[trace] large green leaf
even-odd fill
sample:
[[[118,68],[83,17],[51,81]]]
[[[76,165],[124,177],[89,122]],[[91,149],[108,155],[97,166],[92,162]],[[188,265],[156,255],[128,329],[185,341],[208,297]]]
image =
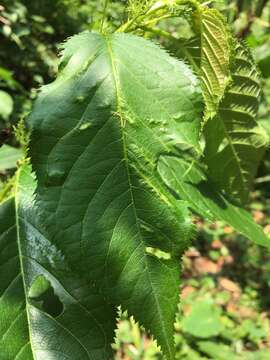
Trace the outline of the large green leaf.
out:
[[[243,203],[247,201],[251,185],[261,159],[268,142],[268,137],[264,130],[257,124],[256,119],[258,108],[261,89],[258,73],[250,54],[248,50],[240,44],[236,49],[236,55],[235,62],[232,69],[232,76],[233,80],[226,91],[225,95],[219,107],[218,116],[208,122],[205,128],[206,145],[205,152],[205,157],[208,167],[210,176],[214,182],[230,196],[233,201]]]
[[[270,239],[264,233],[261,227],[257,225],[247,211],[230,203],[221,193],[216,190],[214,185],[208,180],[204,172],[195,162],[191,162],[180,158],[166,156],[162,156],[159,161],[158,168],[162,177],[169,187],[180,198],[187,201],[192,210],[203,217],[211,221],[221,220],[233,227],[239,232],[257,244],[263,246],[270,247]]]
[[[110,345],[113,339],[115,323],[115,311],[85,278],[82,273],[71,267],[64,253],[52,240],[47,238],[42,222],[40,222],[39,211],[36,207],[33,193],[35,188],[35,183],[28,166],[24,166],[20,171],[19,181],[16,193],[16,200],[11,199],[0,205],[0,259],[1,273],[0,290],[1,294],[0,303],[1,320],[0,325],[1,340],[0,345],[0,360],[35,360],[78,359],[108,359],[111,355]]]
[[[156,163],[160,153],[178,153],[178,148],[198,148],[202,102],[197,80],[185,64],[172,58],[157,46],[141,38],[122,34],[106,36],[86,32],[70,39],[65,46],[60,67],[61,71],[56,81],[43,89],[30,119],[32,131],[30,149],[33,167],[38,180],[37,203],[46,232],[45,237],[53,240],[54,246],[65,254],[65,259],[94,286],[112,305],[121,305],[154,335],[168,359],[174,359],[173,325],[178,301],[179,260],[193,232],[185,204],[175,200],[161,180],[156,170]],[[160,249],[169,253],[170,260],[159,259],[149,247]]]

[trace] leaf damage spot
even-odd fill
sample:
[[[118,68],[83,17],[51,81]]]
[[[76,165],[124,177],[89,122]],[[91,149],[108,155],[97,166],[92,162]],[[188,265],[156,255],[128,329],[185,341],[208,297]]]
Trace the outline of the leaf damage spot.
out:
[[[47,313],[53,317],[58,317],[64,311],[64,306],[55,292],[49,280],[43,275],[40,275],[35,278],[28,292],[28,297],[33,301],[36,306]]]

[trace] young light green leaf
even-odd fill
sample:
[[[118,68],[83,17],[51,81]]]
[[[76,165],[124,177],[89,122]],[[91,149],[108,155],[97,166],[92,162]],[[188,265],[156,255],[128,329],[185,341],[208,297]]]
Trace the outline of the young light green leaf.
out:
[[[225,90],[230,80],[230,66],[232,51],[232,42],[230,32],[222,15],[216,9],[201,9],[199,12],[195,13],[195,20],[197,24],[200,40],[200,62],[199,69],[203,94],[206,106],[205,117],[205,121],[206,121],[216,115],[219,104],[224,95]]]
[[[86,32],[70,39],[64,47],[60,74],[54,83],[44,88],[34,108],[30,121],[31,131],[30,153],[38,181],[37,201],[45,227],[57,246],[65,249],[65,256],[69,264],[77,269],[114,305],[121,305],[155,337],[168,359],[174,359],[173,324],[178,301],[179,258],[188,244],[193,231],[185,204],[176,201],[161,180],[156,170],[156,162],[161,153],[177,152],[179,147],[198,149],[202,100],[197,80],[185,64],[174,59],[154,44],[136,36],[121,34],[106,36]],[[160,259],[146,251],[149,246],[168,252],[168,260]]]
[[[83,274],[70,267],[65,256],[65,248],[54,243],[53,239],[46,238],[46,232],[38,214],[34,197],[35,181],[31,174],[30,167],[24,165],[20,172],[17,188],[16,199],[11,199],[0,205],[0,264],[1,268],[0,295],[0,311],[1,315],[0,330],[1,337],[0,344],[0,358],[7,360],[16,359],[20,360],[71,359],[107,359],[112,356],[110,345],[113,340],[116,314],[112,306],[107,304],[103,297],[84,278]]]
[[[263,128],[258,125],[256,121],[261,90],[259,75],[250,53],[243,45],[239,45],[236,49],[236,56],[232,71],[232,75],[233,81],[228,87],[225,95],[219,107],[219,111],[217,116],[206,124],[205,131],[206,144],[205,151],[205,159],[208,166],[210,177],[217,185],[227,193],[234,202],[243,203],[247,201],[250,189],[259,164],[269,140],[267,135]]]
[[[163,179],[170,188],[177,194],[180,199],[186,200],[193,211],[203,217],[211,221],[222,220],[255,243],[266,247],[270,247],[270,239],[264,233],[261,227],[257,225],[247,211],[234,205],[225,198],[221,193],[216,190],[214,185],[208,180],[205,174],[195,162],[191,162],[180,158],[165,156],[161,156],[158,166],[158,169]]]

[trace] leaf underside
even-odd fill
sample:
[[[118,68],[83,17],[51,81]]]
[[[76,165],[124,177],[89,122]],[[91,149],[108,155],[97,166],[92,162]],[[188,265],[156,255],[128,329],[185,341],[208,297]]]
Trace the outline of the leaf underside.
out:
[[[202,105],[202,99],[197,80],[185,64],[172,58],[157,46],[138,37],[122,34],[107,36],[86,32],[69,39],[63,49],[59,75],[55,82],[43,88],[29,121],[31,130],[30,151],[32,166],[37,178],[37,185],[28,166],[22,168],[16,198],[17,235],[12,240],[18,244],[20,263],[17,270],[21,273],[24,290],[17,296],[29,319],[23,325],[30,342],[33,359],[110,359],[110,344],[114,335],[116,306],[120,305],[155,337],[167,359],[174,359],[174,321],[179,295],[179,259],[188,245],[194,231],[188,213],[186,204],[175,199],[160,178],[156,166],[160,154],[176,154],[186,148],[199,149],[198,143]],[[63,305],[62,313],[50,314],[47,293]],[[167,261],[158,257],[153,249],[159,249],[169,254]],[[13,359],[13,354],[9,353],[7,359]],[[14,318],[6,320],[11,324]]]
[[[223,97],[226,88],[230,79],[230,72],[231,50],[232,46],[231,41],[231,36],[229,32],[224,18],[216,9],[205,9],[195,16],[199,22],[200,44],[199,66],[200,70],[201,85],[205,103],[205,121],[214,116],[217,112],[219,104]]]

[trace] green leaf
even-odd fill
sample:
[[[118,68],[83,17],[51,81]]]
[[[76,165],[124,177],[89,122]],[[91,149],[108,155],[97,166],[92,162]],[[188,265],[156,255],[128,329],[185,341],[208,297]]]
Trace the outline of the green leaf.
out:
[[[236,230],[257,244],[268,247],[270,246],[270,239],[264,233],[261,227],[256,224],[249,213],[245,210],[239,207],[234,205],[223,196],[207,178],[204,172],[195,162],[191,162],[186,160],[174,157],[162,156],[158,165],[158,169],[163,179],[170,189],[174,191],[178,197],[188,202],[191,209],[202,217],[212,221],[221,220],[233,227]]]
[[[161,180],[156,170],[156,164],[160,153],[177,153],[180,148],[193,148],[199,150],[198,144],[202,106],[202,100],[198,82],[186,65],[171,57],[157,46],[139,37],[122,34],[107,36],[86,32],[70,39],[65,45],[62,56],[61,71],[56,81],[43,89],[30,119],[31,132],[30,153],[34,170],[38,179],[37,201],[43,225],[56,247],[62,249],[69,264],[80,272],[112,305],[120,305],[154,336],[168,359],[174,359],[174,320],[178,302],[179,270],[179,260],[193,233],[193,227],[189,218],[186,203],[176,201]],[[149,247],[167,252],[168,260],[160,259]]]
[[[16,225],[14,199],[11,199],[0,206],[0,264],[1,268],[0,277],[0,293],[1,291],[0,306],[1,319],[0,326],[0,334],[1,338],[0,345],[0,352],[2,359],[12,360],[18,354],[17,358],[20,360],[28,358],[29,359],[33,358],[31,354],[31,348],[29,342],[29,336],[27,326],[27,319],[24,300],[22,278],[21,278],[17,244],[16,241]]]
[[[5,360],[58,359],[107,359],[112,357],[110,346],[113,339],[115,323],[115,311],[98,292],[84,277],[77,269],[71,268],[63,250],[52,239],[48,239],[35,202],[34,190],[36,185],[30,171],[30,167],[24,165],[20,172],[16,194],[16,200],[11,199],[0,205],[0,263],[1,269],[0,294],[0,311],[1,315],[0,330],[1,337],[0,346],[0,357]]]
[[[207,123],[205,129],[206,146],[205,149],[205,159],[208,166],[210,178],[222,189],[226,192],[234,202],[243,203],[247,201],[250,189],[259,164],[269,140],[267,135],[263,129],[257,124],[256,120],[261,90],[259,75],[249,51],[244,46],[240,45],[236,49],[236,58],[232,70],[232,84],[228,86],[226,93],[220,105],[218,115]]]
[[[266,43],[262,45],[255,48],[253,53],[256,61],[259,67],[262,74],[265,78],[268,78],[270,75],[270,50],[268,42],[266,42]]]
[[[266,350],[261,350],[253,352],[246,352],[244,353],[247,360],[268,360],[270,355],[270,353],[269,349],[264,349]]]
[[[190,313],[182,320],[183,331],[188,333],[196,337],[203,338],[208,338],[219,335],[223,328],[223,325],[221,321],[221,312],[219,308],[208,302],[204,301],[200,301],[193,305]]]
[[[205,159],[209,169],[209,174],[213,181],[236,203],[245,204],[248,199],[249,192],[259,164],[269,140],[266,134],[256,121],[261,90],[260,78],[249,50],[243,45],[236,42],[232,37],[223,18],[216,10],[210,9],[202,10],[194,14],[195,25],[200,41],[192,39],[184,44],[184,56],[193,66],[196,72],[200,75],[204,99],[206,106],[205,119],[206,125],[204,129],[205,141]]]
[[[7,84],[8,88],[13,89],[20,89],[21,87],[21,86],[13,77],[13,75],[11,71],[7,69],[0,66],[0,83],[3,82]]]
[[[258,120],[259,124],[263,129],[264,127],[264,129],[268,135],[268,136],[270,140],[270,117],[265,117],[267,118],[262,118]]]
[[[223,344],[218,344],[214,342],[208,341],[199,341],[198,344],[199,349],[204,353],[209,356],[213,359],[220,360],[228,360],[226,359],[235,360],[239,360],[243,358],[241,357],[236,355],[230,348],[230,347]]]
[[[14,148],[8,145],[2,145],[4,146],[0,147],[0,171],[3,171],[14,168],[17,166],[17,161],[21,159],[23,155],[23,153],[21,149]]]
[[[6,92],[2,90],[0,90],[0,117],[7,119],[12,112],[13,108],[13,100],[11,96]]]
[[[206,107],[205,120],[216,115],[219,104],[224,95],[225,90],[230,80],[230,68],[232,43],[231,36],[224,18],[216,9],[203,9],[196,13],[195,14],[195,20],[198,24],[198,30],[200,38],[200,63],[199,67],[202,89]]]

